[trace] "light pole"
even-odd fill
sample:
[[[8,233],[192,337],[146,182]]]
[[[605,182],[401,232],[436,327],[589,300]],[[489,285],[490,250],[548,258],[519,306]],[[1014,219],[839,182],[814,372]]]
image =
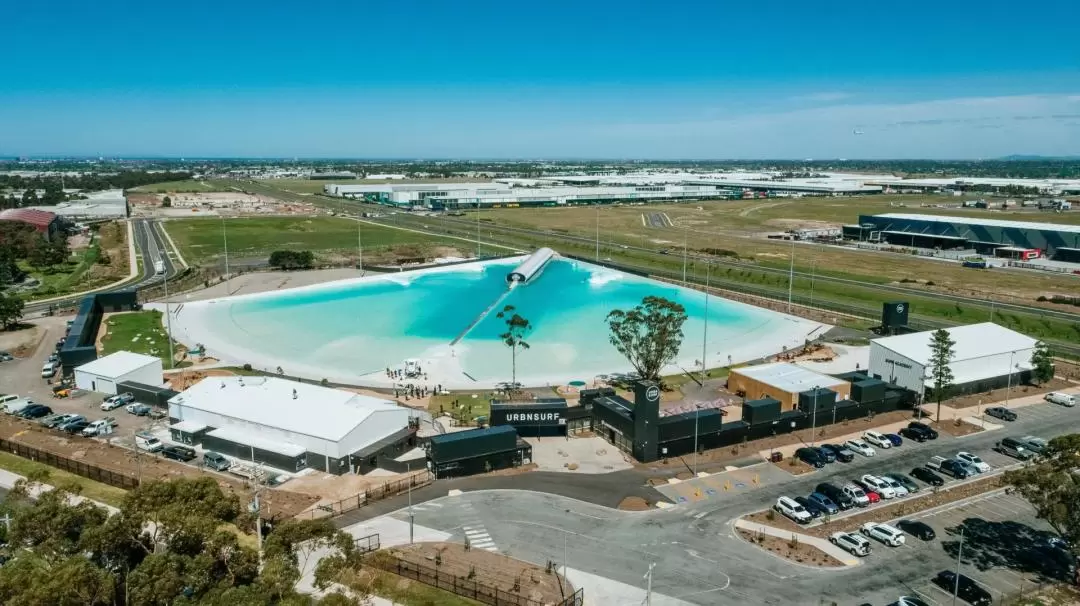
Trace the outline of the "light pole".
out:
[[[959,590],[959,583],[962,551],[964,536],[964,528],[961,526],[960,541],[958,551],[956,573],[952,605],[955,606]]]
[[[816,417],[818,396],[820,387],[815,385],[814,390],[813,406],[812,415],[812,423],[811,448],[815,447],[816,439]],[[835,412],[835,405],[834,410]]]
[[[361,272],[363,271],[362,258],[362,236],[361,232],[362,222],[358,217],[358,228],[357,232],[358,238],[358,268]]]
[[[1005,407],[1008,408],[1009,404],[1009,399],[1011,391],[1011,382],[1013,371],[1013,362],[1014,356],[1016,352],[1014,351],[1010,353],[1009,373],[1008,377],[1006,398],[1005,403]]]
[[[683,261],[682,276],[682,280],[685,284],[687,277],[687,257],[688,235],[688,228],[684,225],[684,250]]]
[[[697,476],[698,462],[698,446],[699,424],[699,419],[701,404],[699,403],[695,403],[695,414],[694,437],[694,459],[693,472],[695,477]]]
[[[225,260],[225,278],[227,282],[231,274],[230,273],[228,257],[227,236],[226,221],[223,215],[221,217],[222,221],[223,241],[224,252]]]
[[[650,563],[645,577],[647,581],[646,606],[651,606],[652,604],[651,599],[652,593],[652,582],[653,570],[656,564],[654,563]]]
[[[600,247],[599,241],[600,221],[600,206],[597,202],[596,207],[596,219],[595,242],[596,250],[595,255],[595,259],[598,263],[599,259]]]
[[[703,388],[706,377],[707,365],[707,337],[708,321],[709,299],[709,286],[711,275],[711,264],[707,264],[707,273],[705,294],[704,315],[703,337],[702,346],[702,366],[701,383]]]
[[[168,283],[168,273],[167,268],[164,274],[163,273],[165,301],[166,325],[170,356],[169,359],[169,368],[173,370],[175,357],[174,348],[174,342],[172,337],[171,324],[171,313],[169,304]]]
[[[791,313],[793,286],[793,276],[795,249],[795,239],[793,233],[791,236],[791,251],[790,255],[789,278],[788,300],[787,307],[787,313]]]
[[[480,259],[481,255],[481,237],[480,214],[480,202],[478,198],[476,204],[476,214],[477,242],[477,259]]]
[[[414,514],[412,506],[411,497],[412,478],[411,473],[411,463],[407,463],[407,478],[408,484],[407,488],[408,496],[409,530],[409,543],[413,545],[414,539]]]

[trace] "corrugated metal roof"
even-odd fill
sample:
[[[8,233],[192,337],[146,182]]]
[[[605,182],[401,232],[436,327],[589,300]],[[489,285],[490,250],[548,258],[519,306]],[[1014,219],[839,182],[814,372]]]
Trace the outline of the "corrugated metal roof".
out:
[[[1034,348],[1035,339],[990,322],[945,328],[955,343],[953,362],[983,358],[1013,352],[1028,352]],[[871,341],[924,366],[928,364],[931,356],[930,346],[933,330],[881,338]],[[1018,356],[1014,362],[1025,368],[1030,368],[1030,355]]]
[[[826,388],[843,384],[847,382],[785,361],[761,365],[734,369],[731,372],[746,376],[788,393],[796,393],[806,391],[815,387]]]
[[[206,436],[212,437],[232,442],[291,457],[296,457],[305,453],[306,449],[302,446],[286,442],[270,439],[253,432],[249,432],[233,427],[225,427],[208,432]]]
[[[1055,231],[1073,233],[1080,233],[1080,225],[1072,225],[1025,221],[1004,220],[987,218],[899,213],[886,213],[873,216],[881,218],[889,218],[901,220],[923,221],[937,223],[953,223],[965,225],[1035,230],[1042,231]]]
[[[486,435],[497,435],[509,433],[516,434],[516,429],[510,425],[501,425],[497,426],[492,426],[480,429],[464,431],[438,435],[430,438],[430,442],[434,444],[442,444],[464,440]]]
[[[108,378],[114,379],[157,362],[159,369],[161,364],[160,358],[143,354],[125,351],[119,351],[80,366],[74,370],[89,373]]]
[[[55,213],[47,211],[29,208],[0,210],[0,220],[18,221],[40,227],[46,227],[58,217]]]

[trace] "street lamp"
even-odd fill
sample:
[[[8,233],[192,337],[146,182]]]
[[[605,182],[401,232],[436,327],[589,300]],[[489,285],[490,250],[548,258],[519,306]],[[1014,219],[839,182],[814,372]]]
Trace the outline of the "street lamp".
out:
[[[224,215],[221,215],[222,222],[223,240],[224,251],[225,261],[225,278],[227,282],[229,280],[230,274],[228,256],[226,223]]]
[[[820,387],[815,385],[814,390],[813,406],[812,415],[812,423],[811,448],[815,447],[816,439],[816,418],[818,395]]]
[[[1009,399],[1011,391],[1011,382],[1013,371],[1013,362],[1014,356],[1016,352],[1014,351],[1010,353],[1009,372],[1007,386],[1007,390],[1005,404],[1006,409],[1009,405]]]
[[[700,403],[696,403],[695,408],[694,442],[694,459],[693,472],[695,477],[697,476],[698,462],[698,454],[699,418],[701,407],[702,407]]]
[[[964,528],[961,527],[957,560],[956,575],[954,586],[952,605],[955,606],[959,590],[959,585],[961,561],[962,552],[964,536]]]

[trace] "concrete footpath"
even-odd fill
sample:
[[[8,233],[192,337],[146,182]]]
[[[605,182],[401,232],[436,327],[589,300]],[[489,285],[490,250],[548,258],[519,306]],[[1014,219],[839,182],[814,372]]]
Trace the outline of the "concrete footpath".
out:
[[[862,565],[862,560],[835,546],[826,539],[780,529],[758,523],[750,522],[740,518],[734,521],[734,527],[752,532],[761,532],[769,536],[789,540],[795,537],[799,542],[815,547],[849,567]]]

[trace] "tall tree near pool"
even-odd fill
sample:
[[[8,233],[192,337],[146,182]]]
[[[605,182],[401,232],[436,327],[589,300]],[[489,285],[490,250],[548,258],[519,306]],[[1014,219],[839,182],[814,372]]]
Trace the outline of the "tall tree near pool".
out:
[[[1033,370],[1033,377],[1036,383],[1040,384],[1048,382],[1054,377],[1055,368],[1053,360],[1053,355],[1045,342],[1041,341],[1037,341],[1035,345],[1031,359],[1031,363]]]
[[[682,327],[687,319],[685,308],[676,302],[658,296],[646,296],[641,303],[628,311],[614,310],[608,314],[607,320],[610,330],[610,342],[630,363],[642,379],[659,381],[662,367],[674,361],[679,351],[683,337]]]
[[[512,374],[511,389],[517,389],[516,372],[516,352],[520,349],[529,349],[529,345],[524,339],[532,330],[532,324],[525,318],[516,313],[514,305],[506,305],[496,316],[505,321],[507,331],[499,336],[512,351]]]
[[[939,329],[932,334],[930,346],[931,350],[930,365],[930,375],[933,381],[933,390],[937,403],[937,413],[934,419],[940,423],[941,404],[947,392],[952,386],[954,379],[950,364],[955,355],[954,347],[955,343],[945,329]]]

